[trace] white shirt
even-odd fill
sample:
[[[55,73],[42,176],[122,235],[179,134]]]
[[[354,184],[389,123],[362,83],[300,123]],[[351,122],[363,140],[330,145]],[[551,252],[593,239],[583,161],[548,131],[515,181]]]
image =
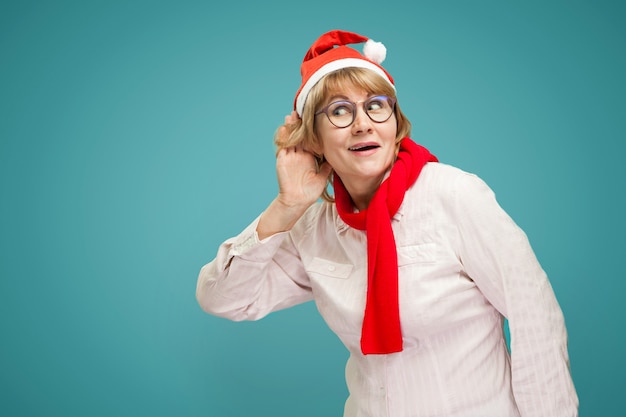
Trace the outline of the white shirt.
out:
[[[258,218],[240,234],[220,245],[216,258],[202,268],[198,279],[197,298],[204,311],[234,320],[256,320],[271,312],[313,299],[326,322],[350,351],[345,375],[349,393],[344,412],[344,417],[523,417],[578,416],[578,398],[570,375],[566,331],[562,313],[546,275],[539,264],[524,233],[499,206],[492,191],[478,177],[442,163],[429,163],[423,169],[416,183],[407,191],[403,204],[392,220],[398,253],[400,313],[404,348],[402,352],[383,355],[363,355],[359,349],[367,280],[366,234],[343,223],[333,203],[314,203],[291,231],[274,235],[261,242],[255,232]],[[503,317],[508,318],[511,337],[511,357],[503,333]]]

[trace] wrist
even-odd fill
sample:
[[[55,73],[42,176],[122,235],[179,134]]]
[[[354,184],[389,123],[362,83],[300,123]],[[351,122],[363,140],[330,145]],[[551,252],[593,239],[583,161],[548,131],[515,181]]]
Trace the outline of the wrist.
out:
[[[285,215],[290,216],[294,215],[298,217],[303,214],[306,210],[312,203],[307,202],[295,201],[292,199],[285,198],[283,194],[279,194],[274,200],[271,205],[274,205],[276,209],[282,211]]]
[[[290,204],[286,203],[277,197],[262,214],[256,229],[260,240],[277,233],[289,231],[304,213],[309,205],[295,204]]]

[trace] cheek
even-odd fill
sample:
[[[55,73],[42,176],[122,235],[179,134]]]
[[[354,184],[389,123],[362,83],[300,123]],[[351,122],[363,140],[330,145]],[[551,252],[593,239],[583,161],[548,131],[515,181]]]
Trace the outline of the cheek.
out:
[[[331,154],[335,153],[338,148],[342,146],[343,141],[341,137],[337,133],[339,132],[320,129],[318,133],[319,140],[320,146],[320,150],[327,158],[327,154]]]
[[[398,132],[398,123],[396,118],[394,114],[390,120],[391,122],[389,125],[391,135],[394,137],[394,142]]]
[[[337,159],[337,152],[334,152],[332,148],[327,146],[323,148],[323,152],[322,154],[324,158],[330,165],[334,167],[336,165]]]
[[[397,137],[397,133],[398,131],[395,125],[390,125],[392,126],[385,126],[385,128],[381,130],[379,130],[379,134],[383,141],[387,144],[397,144],[398,140]]]

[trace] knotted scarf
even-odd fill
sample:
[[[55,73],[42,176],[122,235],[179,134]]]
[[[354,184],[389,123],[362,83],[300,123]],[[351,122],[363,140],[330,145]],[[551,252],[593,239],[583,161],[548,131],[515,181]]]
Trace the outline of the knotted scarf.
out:
[[[406,190],[415,183],[424,165],[428,162],[438,162],[438,159],[425,148],[405,137],[401,142],[398,155],[389,175],[381,184],[366,209],[355,213],[352,201],[340,178],[335,174],[333,182],[337,210],[343,221],[353,228],[366,231],[368,272],[366,303],[361,336],[361,349],[363,354],[384,354],[402,351],[402,335],[400,322],[398,284],[398,263],[396,246],[391,221],[403,201]]]

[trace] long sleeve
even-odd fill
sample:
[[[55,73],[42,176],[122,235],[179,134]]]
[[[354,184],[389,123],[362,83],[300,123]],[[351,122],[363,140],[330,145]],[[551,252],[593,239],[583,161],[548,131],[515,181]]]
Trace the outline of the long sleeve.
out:
[[[226,241],[220,245],[215,259],[202,267],[197,281],[196,296],[201,308],[211,314],[237,321],[260,319],[271,312],[289,307],[312,299],[312,294],[306,273],[288,232],[280,233],[260,241],[256,233],[258,218],[239,235]]]
[[[512,389],[521,417],[574,417],[578,415],[578,400],[570,372],[567,345],[567,335],[563,315],[552,288],[531,247],[525,234],[499,206],[491,189],[476,176],[469,174],[463,176],[457,189],[456,214],[460,220],[461,260],[467,273],[491,303],[508,319],[511,338]]]

